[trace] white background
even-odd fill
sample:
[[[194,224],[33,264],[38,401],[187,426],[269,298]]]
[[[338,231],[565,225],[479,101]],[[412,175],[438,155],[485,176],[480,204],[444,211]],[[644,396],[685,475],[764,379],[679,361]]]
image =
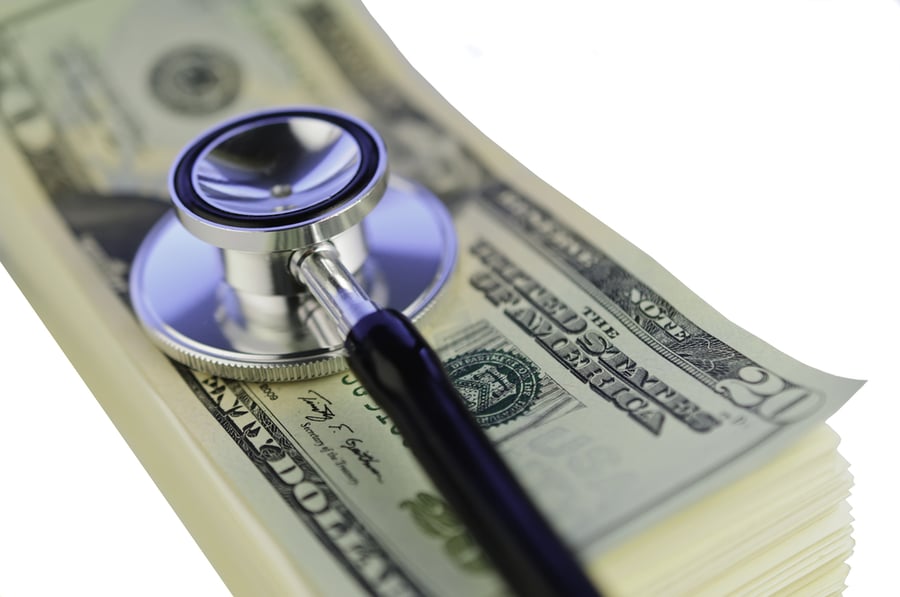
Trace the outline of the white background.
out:
[[[857,546],[846,596],[886,594],[895,583],[900,430],[898,426],[898,247],[895,205],[900,192],[900,5],[888,0],[625,1],[528,3],[473,0],[437,3],[382,1],[369,4],[413,62],[467,117],[532,170],[658,260],[728,318],[796,358],[833,373],[871,380],[830,423],[843,437],[842,449],[857,479],[853,497]],[[0,359],[5,383],[0,452],[0,595],[210,595],[226,593],[224,587],[9,278],[0,274]],[[28,399],[36,386],[53,397],[53,412],[31,412]],[[41,434],[27,421],[40,418]]]

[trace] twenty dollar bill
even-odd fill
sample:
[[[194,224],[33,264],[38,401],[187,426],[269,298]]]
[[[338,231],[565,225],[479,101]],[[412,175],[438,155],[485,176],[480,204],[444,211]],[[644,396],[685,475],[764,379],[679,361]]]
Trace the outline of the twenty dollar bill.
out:
[[[472,410],[540,506],[587,563],[618,543],[761,464],[833,413],[860,385],[801,366],[725,321],[642,253],[540,182],[471,128],[411,71],[356,3],[327,1],[136,2],[87,0],[9,9],[0,22],[0,228],[0,254],[132,446],[234,592],[293,593],[300,587],[336,594],[493,594],[500,586],[480,552],[412,459],[392,424],[350,373],[294,384],[245,384],[191,371],[164,358],[141,332],[130,311],[127,278],[136,247],[168,206],[164,179],[176,152],[199,132],[230,115],[277,105],[316,104],[343,109],[371,122],[387,140],[393,172],[425,184],[446,203],[454,217],[459,245],[458,266],[449,287],[420,323]]]

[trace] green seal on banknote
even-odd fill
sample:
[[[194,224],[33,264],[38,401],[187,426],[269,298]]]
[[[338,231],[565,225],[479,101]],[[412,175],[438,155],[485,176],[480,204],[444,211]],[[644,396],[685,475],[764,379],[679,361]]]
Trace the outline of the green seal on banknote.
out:
[[[516,353],[494,350],[476,350],[452,358],[445,365],[450,377],[479,424],[485,428],[511,421],[526,412],[537,397],[540,385],[539,370],[530,360]]]
[[[203,115],[212,113],[224,108],[230,104],[237,98],[241,84],[241,73],[238,63],[230,54],[219,48],[195,44],[175,48],[158,59],[150,74],[150,89],[154,97],[165,106],[178,114],[189,115]]]

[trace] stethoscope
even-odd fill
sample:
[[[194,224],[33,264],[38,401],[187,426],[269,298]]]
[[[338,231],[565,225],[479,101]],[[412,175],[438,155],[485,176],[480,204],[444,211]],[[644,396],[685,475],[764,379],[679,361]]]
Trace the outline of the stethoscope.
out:
[[[147,235],[133,263],[130,290],[134,309],[147,332],[166,354],[189,367],[225,377],[253,381],[289,381],[329,375],[350,367],[369,393],[390,416],[413,453],[513,589],[522,595],[596,595],[595,590],[576,560],[540,514],[469,413],[436,355],[410,321],[427,310],[451,276],[457,256],[453,222],[442,202],[423,187],[388,174],[387,153],[381,137],[367,123],[333,110],[305,107],[258,112],[235,118],[201,135],[181,152],[171,171],[169,185],[174,208]]]

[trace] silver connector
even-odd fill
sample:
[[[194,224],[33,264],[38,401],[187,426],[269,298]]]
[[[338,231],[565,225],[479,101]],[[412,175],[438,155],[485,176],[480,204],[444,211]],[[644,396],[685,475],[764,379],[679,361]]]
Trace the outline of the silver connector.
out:
[[[304,251],[298,251],[292,257],[290,263],[290,271],[300,283],[305,285],[310,292],[332,317],[342,335],[346,336],[360,319],[380,309],[359,285],[350,272],[342,263],[335,247],[330,242],[324,242]]]

